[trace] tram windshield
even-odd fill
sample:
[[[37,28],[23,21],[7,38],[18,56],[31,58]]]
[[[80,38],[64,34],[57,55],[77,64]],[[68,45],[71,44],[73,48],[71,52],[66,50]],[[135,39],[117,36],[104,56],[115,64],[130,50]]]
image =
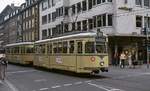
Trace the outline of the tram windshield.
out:
[[[107,48],[105,47],[107,47],[104,41],[104,43],[97,42],[96,45],[96,53],[107,53]]]

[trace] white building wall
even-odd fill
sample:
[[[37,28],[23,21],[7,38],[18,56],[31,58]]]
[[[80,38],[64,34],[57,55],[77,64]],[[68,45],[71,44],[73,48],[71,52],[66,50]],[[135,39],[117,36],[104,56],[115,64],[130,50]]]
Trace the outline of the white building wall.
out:
[[[48,23],[44,25],[41,24],[43,14],[44,15],[48,15],[48,14],[53,12],[56,11],[56,8],[64,6],[70,6],[79,2],[84,1],[82,0],[57,0],[59,1],[55,6],[44,11],[42,11],[42,4],[40,4],[40,39],[42,39],[42,30],[45,29],[51,28],[57,26],[55,25],[61,24],[62,21],[69,22],[75,22],[91,18],[93,18],[93,16],[104,14],[113,14],[113,26],[111,27],[105,26],[107,27],[101,27],[100,29],[105,33],[110,35],[113,34],[131,34],[135,33],[140,34],[142,29],[143,28],[137,28],[136,25],[136,15],[145,16],[148,14],[149,17],[150,15],[150,9],[146,9],[143,5],[142,7],[136,6],[135,1],[136,0],[127,0],[127,3],[125,3],[125,0],[113,0],[113,2],[108,2],[94,6],[93,7],[92,9],[79,13],[72,16],[72,13],[70,9],[69,12],[70,13],[68,18],[64,17],[61,17],[57,18],[55,22]],[[123,8],[121,7],[125,7],[133,9],[131,11],[119,9],[119,8]],[[77,21],[75,21],[77,16],[78,16]],[[143,21],[144,23],[144,19],[143,17]],[[144,24],[143,22],[143,26],[144,28]],[[95,28],[94,32],[96,30]],[[139,10],[140,9],[142,10]]]

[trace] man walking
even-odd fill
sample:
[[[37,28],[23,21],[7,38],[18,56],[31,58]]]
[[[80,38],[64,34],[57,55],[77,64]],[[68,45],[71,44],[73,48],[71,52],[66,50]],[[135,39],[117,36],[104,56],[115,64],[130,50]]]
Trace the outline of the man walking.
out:
[[[8,63],[5,57],[5,54],[0,54],[0,79],[3,80],[5,79],[7,66]]]

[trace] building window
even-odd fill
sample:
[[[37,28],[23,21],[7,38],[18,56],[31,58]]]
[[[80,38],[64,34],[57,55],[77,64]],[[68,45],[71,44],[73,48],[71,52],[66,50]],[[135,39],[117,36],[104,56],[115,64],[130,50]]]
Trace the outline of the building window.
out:
[[[108,26],[112,26],[113,24],[113,16],[112,15],[108,15]]]
[[[52,29],[48,29],[48,36],[51,36],[52,35],[51,30]]]
[[[81,21],[77,22],[77,31],[81,31],[81,22],[79,22]]]
[[[69,8],[67,7],[65,7],[65,15],[68,16],[69,14]]]
[[[56,17],[56,12],[53,12],[52,15],[52,21],[55,21]]]
[[[144,0],[144,6],[149,7],[150,1],[148,0]]]
[[[75,31],[75,23],[72,23],[72,31]]]
[[[46,24],[47,22],[47,15],[43,16],[42,17],[42,24]]]
[[[138,5],[142,6],[142,0],[136,0],[136,5]]]
[[[88,9],[92,9],[92,0],[88,0]]]
[[[81,12],[81,3],[79,3],[81,2],[77,3],[77,11],[78,13]]]
[[[47,30],[42,30],[42,39],[45,39],[47,36]]]
[[[106,26],[106,14],[103,14],[102,16],[103,22],[102,24],[104,25],[102,26]]]
[[[86,0],[85,0],[83,1],[82,2],[82,10],[85,11],[87,10],[87,4]]]
[[[72,14],[75,14],[75,5],[72,5]]]
[[[96,0],[93,0],[93,6],[96,5]]]
[[[124,0],[124,3],[127,4],[128,2],[128,0]]]
[[[68,32],[69,31],[69,27],[68,24],[64,24],[64,32]]]
[[[136,16],[136,27],[142,27],[142,16]]]
[[[51,14],[48,14],[48,22],[51,22]]]
[[[93,29],[93,19],[88,19],[88,22],[89,26],[88,24],[89,28],[89,29]]]
[[[87,20],[83,20],[82,22],[82,26],[83,28],[82,27],[83,31],[87,31]]]
[[[97,0],[97,4],[101,4],[101,0]]]
[[[105,3],[106,1],[107,0],[102,0],[102,3]]]
[[[108,2],[112,2],[112,0],[108,0]]]
[[[101,27],[102,25],[102,19],[100,14],[98,17],[97,15],[97,27]]]

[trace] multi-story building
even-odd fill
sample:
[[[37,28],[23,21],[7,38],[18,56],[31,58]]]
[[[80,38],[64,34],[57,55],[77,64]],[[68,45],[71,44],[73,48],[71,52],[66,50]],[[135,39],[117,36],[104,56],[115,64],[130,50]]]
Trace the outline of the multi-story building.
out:
[[[38,34],[39,36],[39,26],[38,21],[39,23],[38,19],[39,21],[39,13],[38,2],[39,4],[40,0],[26,0],[25,3],[24,2],[21,6],[21,8],[22,24],[21,22],[22,26],[22,41],[24,42],[28,42],[26,41],[31,42],[33,42],[39,39]]]
[[[115,59],[119,59],[119,57],[120,53],[124,51],[127,55],[130,51],[134,56],[135,54],[137,61],[138,59],[138,54],[142,52],[144,53],[144,49],[142,41],[146,38],[143,34],[143,30],[146,25],[150,26],[150,8],[149,10],[150,5],[150,1],[148,0],[43,0],[41,1],[39,10],[40,14],[39,16],[40,18],[39,26],[40,24],[39,32],[40,40],[64,35],[66,34],[91,31],[96,32],[98,31],[96,30],[100,30],[107,34],[109,39],[109,50],[110,58],[112,61],[115,57]]]
[[[15,43],[16,43],[17,39],[17,31],[16,31],[18,28],[18,24],[17,22],[19,10],[20,8],[18,6],[14,6],[14,4],[13,4],[6,6],[4,10],[1,12],[0,17],[1,15],[0,20],[0,34],[1,48],[3,48],[6,44]]]

